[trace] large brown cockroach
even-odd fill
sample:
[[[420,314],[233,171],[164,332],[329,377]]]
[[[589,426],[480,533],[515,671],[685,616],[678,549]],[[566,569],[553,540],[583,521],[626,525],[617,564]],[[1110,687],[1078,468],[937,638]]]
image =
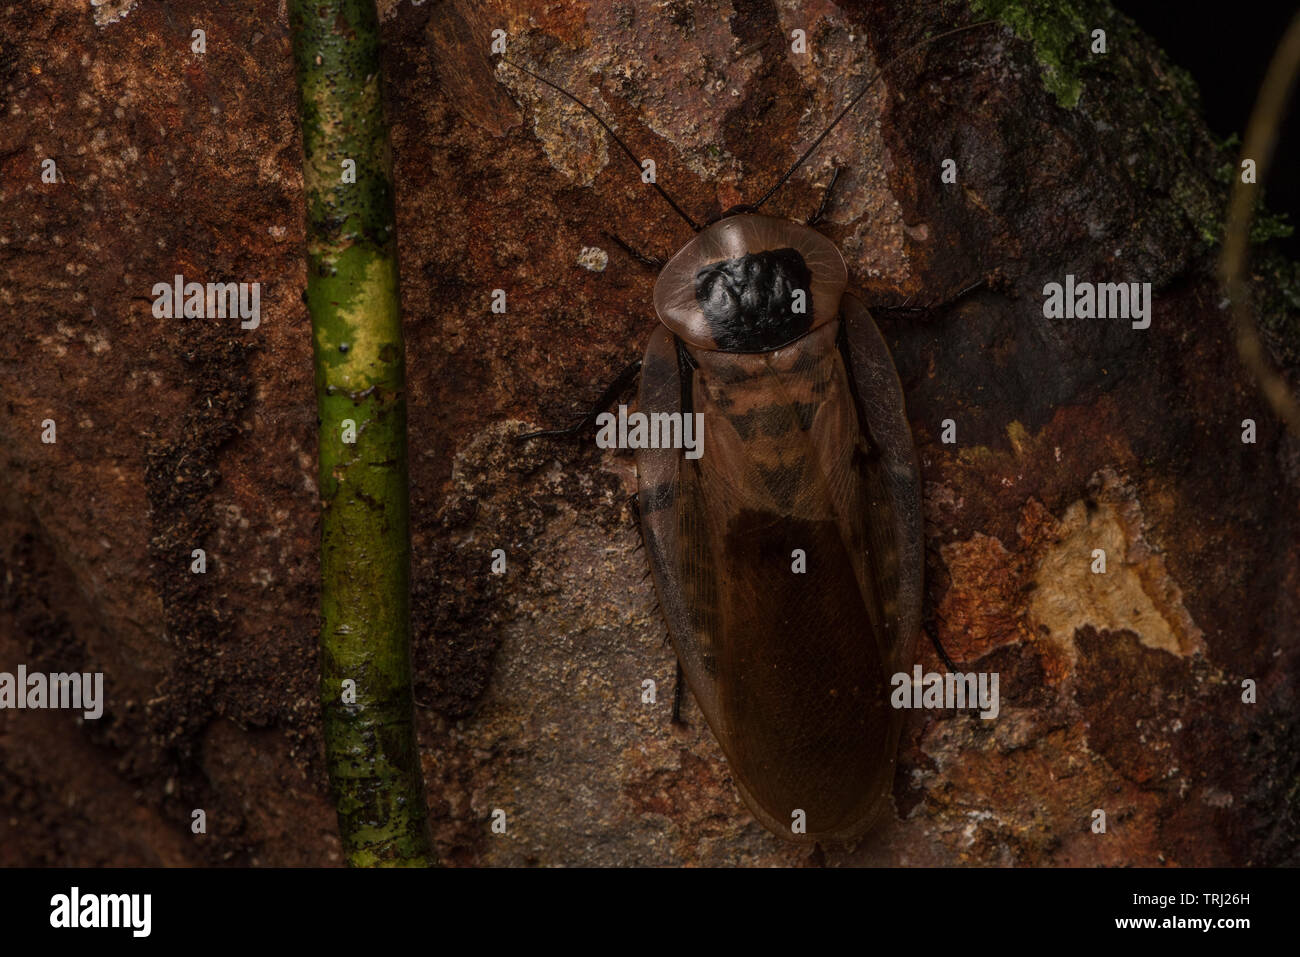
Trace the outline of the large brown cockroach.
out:
[[[653,293],[659,321],[644,355],[611,386],[592,413],[570,429],[533,433],[523,438],[575,433],[588,426],[640,371],[639,412],[703,414],[708,442],[703,457],[691,458],[672,448],[638,449],[638,511],[657,592],[682,674],[728,759],[742,799],[765,826],[783,838],[807,841],[843,841],[862,835],[888,802],[903,716],[890,706],[890,676],[909,667],[921,623],[923,552],[920,479],[901,386],[886,344],[862,301],[847,291],[846,263],[833,243],[811,227],[758,212],[891,65],[924,44],[984,24],[974,24],[937,35],[906,50],[875,74],[783,177],[753,206],[734,207],[702,230],[657,184],[654,188],[699,234],[663,267]],[[569,92],[521,65],[506,61],[587,109],[640,169],[636,156],[598,115]]]

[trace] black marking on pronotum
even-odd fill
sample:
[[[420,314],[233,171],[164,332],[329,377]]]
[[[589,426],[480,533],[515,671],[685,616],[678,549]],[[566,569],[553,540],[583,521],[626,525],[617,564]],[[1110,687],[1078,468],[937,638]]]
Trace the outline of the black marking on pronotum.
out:
[[[812,316],[808,299],[812,275],[798,250],[783,248],[752,253],[736,258],[707,264],[701,267],[695,276],[695,297],[721,350],[733,352],[758,352],[772,350],[795,340],[808,331]]]
[[[523,437],[572,434],[586,427],[641,373],[638,409],[650,417],[697,414],[707,425],[707,459],[686,458],[677,448],[638,448],[639,517],[655,589],[679,663],[672,716],[677,720],[683,676],[728,758],[738,790],[756,817],[776,834],[802,841],[847,840],[863,833],[888,802],[902,717],[889,705],[891,677],[906,665],[921,627],[921,580],[924,561],[919,475],[900,384],[887,347],[865,307],[847,290],[847,269],[835,244],[810,227],[759,212],[892,64],[927,44],[984,24],[951,29],[907,48],[880,68],[754,205],[734,207],[702,229],[656,182],[655,191],[699,234],[663,267],[653,291],[659,323],[644,354],[608,388],[595,409],[574,426]],[[591,113],[640,171],[638,159],[601,117],[569,92],[525,67],[510,63]]]

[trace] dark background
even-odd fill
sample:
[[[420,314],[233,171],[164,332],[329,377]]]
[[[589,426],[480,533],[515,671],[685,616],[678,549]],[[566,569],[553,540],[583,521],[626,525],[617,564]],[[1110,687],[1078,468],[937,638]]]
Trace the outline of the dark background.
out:
[[[1190,71],[1199,86],[1207,124],[1218,137],[1244,133],[1261,84],[1277,44],[1300,5],[1283,2],[1251,2],[1236,4],[1179,3],[1168,0],[1114,0],[1114,6],[1130,17],[1162,46],[1172,61]],[[1300,183],[1293,174],[1300,162],[1300,122],[1296,118],[1294,93],[1278,142],[1277,149],[1264,181],[1267,205],[1272,210],[1286,212],[1292,227],[1300,223]],[[1300,255],[1300,235],[1279,242],[1292,258]]]

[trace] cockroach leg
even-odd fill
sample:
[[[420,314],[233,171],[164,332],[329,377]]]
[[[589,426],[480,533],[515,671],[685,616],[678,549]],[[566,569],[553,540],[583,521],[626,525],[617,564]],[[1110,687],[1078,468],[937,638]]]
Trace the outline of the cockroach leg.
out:
[[[966,286],[956,293],[940,300],[926,305],[909,305],[911,299],[910,295],[903,303],[896,305],[876,305],[871,307],[871,312],[921,312],[932,311],[949,306],[959,301],[972,292],[986,285],[987,279],[982,278]]]
[[[951,659],[942,645],[937,635],[937,630],[931,631],[927,630],[927,635],[940,658],[950,673],[955,673],[960,670],[956,664]]]
[[[572,426],[558,429],[536,431],[519,436],[516,440],[521,442],[543,437],[570,437],[578,435],[586,428],[595,422],[598,416],[608,408],[627,388],[639,373],[642,365],[642,359],[638,358],[628,365],[602,394],[591,410]]]
[[[808,226],[815,227],[823,221],[828,210],[831,195],[843,167],[837,164],[833,169],[832,179],[824,190],[820,203],[816,211],[807,221]]]
[[[940,658],[950,672],[955,672],[960,670],[954,663],[938,639],[938,626],[947,624],[945,617],[935,608],[927,618],[927,626],[923,629],[926,633]],[[932,550],[927,543],[927,551]],[[937,552],[938,548],[932,549]]]
[[[643,253],[632,247],[616,234],[608,232],[603,232],[604,236],[616,244],[628,255],[636,261],[656,271],[661,270],[665,264],[665,260],[655,256]]]
[[[683,692],[684,677],[680,661],[676,661],[676,666],[671,722],[679,725],[684,724],[680,715]]]
[[[640,491],[631,494],[626,501],[629,509],[632,514],[633,524],[637,532],[638,542],[633,550],[634,552],[642,550],[645,546],[645,536],[641,520],[641,511],[639,502]]]
[[[987,278],[981,278],[962,289],[949,299],[946,304],[958,301],[975,290],[987,284]]]

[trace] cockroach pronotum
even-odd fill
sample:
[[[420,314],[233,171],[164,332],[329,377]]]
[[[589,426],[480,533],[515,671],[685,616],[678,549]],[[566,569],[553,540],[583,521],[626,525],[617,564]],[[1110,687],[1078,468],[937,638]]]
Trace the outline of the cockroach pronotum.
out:
[[[887,346],[865,305],[847,289],[847,267],[835,244],[810,226],[758,212],[892,65],[928,43],[983,25],[988,21],[952,29],[911,46],[880,67],[782,177],[753,205],[733,207],[702,228],[656,183],[654,188],[698,234],[661,269],[652,297],[659,321],[643,357],[620,375],[590,414],[571,428],[530,433],[521,439],[579,433],[640,374],[639,412],[703,414],[708,451],[694,460],[675,448],[639,448],[636,454],[640,523],[662,612],[683,676],[729,762],[739,792],[755,816],[772,832],[795,841],[846,841],[862,835],[878,816],[891,789],[902,717],[890,704],[890,677],[908,665],[921,625],[923,545],[920,478],[900,382]],[[640,170],[636,156],[598,114],[567,90],[511,60],[503,61],[569,98],[593,116]],[[794,573],[796,555],[806,562],[807,574]]]

